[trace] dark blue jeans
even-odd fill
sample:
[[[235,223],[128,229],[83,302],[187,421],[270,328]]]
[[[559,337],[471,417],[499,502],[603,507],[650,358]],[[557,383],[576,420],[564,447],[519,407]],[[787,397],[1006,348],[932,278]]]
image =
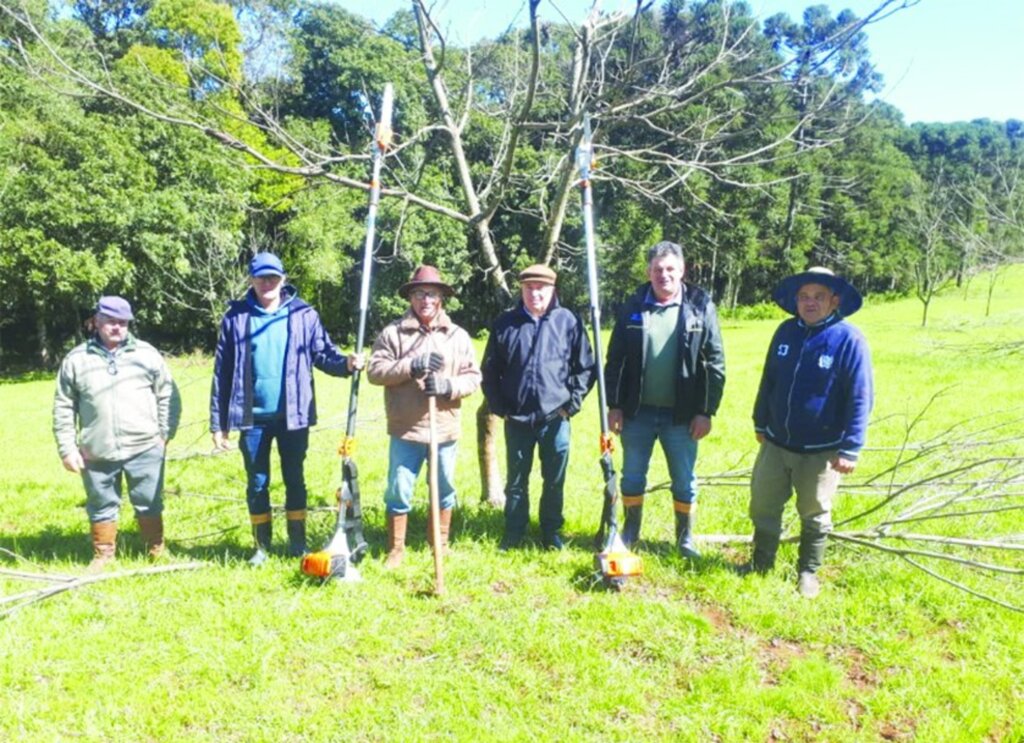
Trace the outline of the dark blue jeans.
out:
[[[270,459],[271,444],[276,438],[282,474],[286,490],[285,510],[290,511],[305,510],[307,502],[307,493],[304,477],[304,461],[308,447],[309,428],[288,431],[284,419],[255,423],[252,429],[241,430],[239,444],[247,474],[247,503],[250,515],[268,514],[271,509],[269,490],[271,476]]]
[[[529,479],[533,464],[534,448],[539,450],[543,483],[539,511],[539,520],[542,534],[548,537],[560,531],[563,525],[563,494],[570,444],[570,422],[559,415],[538,427],[506,419],[504,426],[507,458],[507,471],[505,515],[506,535],[518,540],[525,534],[529,521]]]

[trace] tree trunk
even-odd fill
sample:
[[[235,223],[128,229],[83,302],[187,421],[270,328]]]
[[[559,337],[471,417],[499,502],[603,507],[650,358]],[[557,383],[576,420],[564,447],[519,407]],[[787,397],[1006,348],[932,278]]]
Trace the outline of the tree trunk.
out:
[[[496,441],[497,430],[501,419],[497,416],[491,414],[485,397],[476,411],[478,458],[481,486],[481,502],[496,508],[503,508],[505,501],[502,476],[498,464],[498,457]]]

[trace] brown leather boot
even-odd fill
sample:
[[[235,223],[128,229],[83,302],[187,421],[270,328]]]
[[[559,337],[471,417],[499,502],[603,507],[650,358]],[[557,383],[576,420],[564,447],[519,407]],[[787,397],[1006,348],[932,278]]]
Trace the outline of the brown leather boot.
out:
[[[115,560],[116,540],[118,526],[117,521],[91,522],[91,534],[94,554],[87,570],[94,573],[100,571],[108,564]]]
[[[137,516],[140,534],[144,545],[147,549],[149,557],[154,560],[158,559],[165,554],[164,533],[162,516]]]
[[[452,517],[453,508],[439,510],[440,520],[439,528],[441,540],[442,552],[445,556],[449,555],[451,551],[449,545],[450,526]],[[433,527],[432,518],[428,515],[427,530],[427,540],[429,545],[433,548]]]
[[[405,550],[405,541],[408,519],[408,514],[387,514],[388,538],[388,554],[384,564],[385,569],[393,569],[398,567],[402,562]]]

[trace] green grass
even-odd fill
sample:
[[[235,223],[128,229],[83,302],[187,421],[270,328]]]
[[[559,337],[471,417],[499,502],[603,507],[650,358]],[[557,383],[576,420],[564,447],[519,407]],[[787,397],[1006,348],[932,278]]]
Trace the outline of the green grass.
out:
[[[479,504],[473,415],[466,415],[458,466],[460,499],[444,598],[432,597],[432,559],[423,539],[425,488],[418,493],[406,563],[392,574],[381,569],[386,441],[379,388],[363,385],[357,456],[372,551],[359,584],[319,584],[300,577],[296,561],[277,555],[263,571],[247,569],[250,544],[238,452],[212,457],[205,423],[210,366],[208,359],[187,358],[172,364],[185,401],[185,424],[169,450],[167,534],[175,558],[204,560],[203,570],[106,581],[32,604],[0,621],[0,740],[347,741],[378,740],[830,740],[1024,740],[1024,618],[929,577],[898,558],[840,544],[829,547],[821,598],[809,603],[795,594],[794,547],[783,546],[778,570],[765,578],[741,579],[728,568],[746,555],[743,545],[706,545],[706,558],[692,566],[672,554],[669,494],[650,495],[642,547],[647,572],[616,595],[593,586],[591,541],[600,514],[601,476],[596,461],[596,392],[575,424],[566,511],[571,547],[562,553],[497,551],[502,515]],[[922,442],[958,425],[973,432],[997,421],[1006,425],[998,434],[964,436],[950,458],[968,456],[971,442],[994,440],[983,455],[1021,456],[1021,354],[984,353],[978,344],[1022,342],[1024,269],[1001,278],[990,318],[985,318],[983,281],[935,300],[928,328],[920,328],[920,303],[910,300],[868,306],[853,319],[869,338],[876,366],[877,402],[869,445],[853,484],[894,462],[910,421],[943,389],[909,437]],[[20,556],[2,567],[80,574],[89,557],[81,482],[61,469],[49,429],[52,379],[35,377],[0,383],[2,467],[0,471],[0,546]],[[698,461],[704,477],[697,528],[701,534],[748,534],[744,477],[755,450],[749,414],[763,356],[776,319],[724,322],[728,367],[726,399]],[[329,536],[348,382],[317,378],[320,412],[307,468],[315,545]],[[962,535],[1024,534],[1024,519],[1013,511],[936,525]],[[1010,602],[1024,603],[1020,575],[985,578],[954,564],[943,571]],[[119,541],[119,569],[147,565],[128,511]],[[859,512],[880,496],[849,487],[836,505],[839,519]],[[940,455],[906,467],[899,479],[924,477],[942,466]],[[3,596],[39,586],[0,575]],[[668,479],[660,453],[655,454],[650,483]],[[278,515],[276,539],[282,546],[283,519]]]

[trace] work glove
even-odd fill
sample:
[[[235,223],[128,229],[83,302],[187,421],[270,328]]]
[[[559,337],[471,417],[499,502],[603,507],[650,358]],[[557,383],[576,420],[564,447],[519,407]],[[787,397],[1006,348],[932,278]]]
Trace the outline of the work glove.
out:
[[[426,395],[442,397],[446,398],[450,397],[452,390],[452,386],[450,380],[445,377],[439,376],[431,372],[426,378],[424,384],[424,391]]]
[[[424,377],[428,372],[435,372],[440,371],[443,367],[444,361],[442,355],[436,352],[429,352],[414,358],[411,364],[411,374],[413,378],[418,379]]]

